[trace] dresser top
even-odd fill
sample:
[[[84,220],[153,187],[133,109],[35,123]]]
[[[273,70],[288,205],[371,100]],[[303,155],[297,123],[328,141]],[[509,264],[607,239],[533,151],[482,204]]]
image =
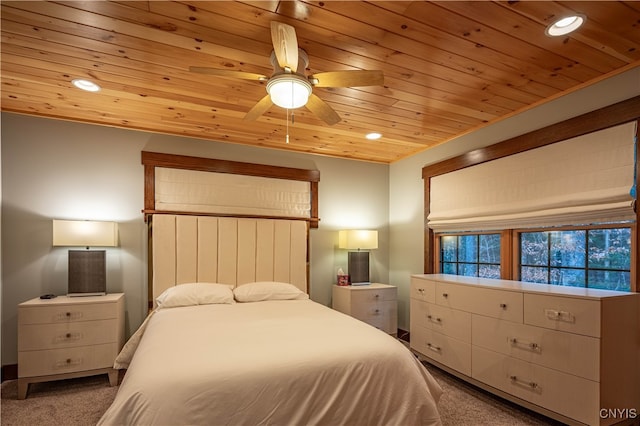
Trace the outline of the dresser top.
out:
[[[19,306],[35,306],[50,305],[54,306],[72,304],[83,304],[90,303],[88,304],[101,303],[113,303],[124,297],[124,293],[110,293],[110,294],[99,296],[81,296],[71,297],[64,295],[56,297],[52,299],[40,299],[39,297],[20,303]]]
[[[623,297],[631,295],[640,296],[640,293],[627,292],[597,289],[533,283],[509,280],[493,279],[445,274],[414,274],[412,277],[455,284],[474,285],[489,288],[505,290],[552,295],[558,295],[582,298],[592,298],[596,299],[614,297]]]

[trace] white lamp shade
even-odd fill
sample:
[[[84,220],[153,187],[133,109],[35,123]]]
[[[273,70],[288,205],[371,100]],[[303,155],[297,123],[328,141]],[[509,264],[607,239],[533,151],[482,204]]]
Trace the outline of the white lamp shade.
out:
[[[53,219],[53,246],[107,246],[112,247],[117,246],[117,222],[70,220],[57,220]]]
[[[273,103],[278,106],[287,109],[293,109],[301,107],[306,104],[311,93],[311,85],[305,80],[295,75],[282,75],[272,78],[267,84],[267,90]]]
[[[339,248],[346,249],[378,249],[378,232],[374,230],[341,230],[339,233]]]

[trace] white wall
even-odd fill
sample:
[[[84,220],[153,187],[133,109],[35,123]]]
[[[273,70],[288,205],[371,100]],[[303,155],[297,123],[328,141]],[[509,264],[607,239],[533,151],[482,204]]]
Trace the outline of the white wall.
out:
[[[390,239],[389,244],[390,256],[389,260],[390,282],[398,286],[399,300],[399,327],[408,331],[409,323],[409,296],[410,274],[423,273],[424,231],[423,203],[424,185],[421,175],[423,167],[470,151],[512,138],[555,123],[640,95],[640,66],[624,73],[577,92],[566,95],[536,108],[470,133],[439,146],[394,163],[390,167],[389,183],[390,187],[389,215]]]
[[[51,246],[52,218],[113,220],[119,223],[120,247],[107,249],[107,291],[126,293],[126,325],[128,335],[140,325],[146,312],[146,229],[141,211],[143,207],[143,169],[140,152],[144,150],[300,168],[320,170],[319,197],[320,228],[311,231],[311,262],[310,290],[312,299],[329,306],[331,300],[331,289],[338,267],[346,268],[346,252],[337,249],[337,230],[351,227],[374,228],[380,230],[380,248],[372,254],[372,280],[388,281],[388,166],[220,143],[3,113],[1,117],[2,125],[1,165],[2,171],[2,365],[15,364],[17,360],[17,304],[45,293],[65,294],[67,285],[67,248]]]

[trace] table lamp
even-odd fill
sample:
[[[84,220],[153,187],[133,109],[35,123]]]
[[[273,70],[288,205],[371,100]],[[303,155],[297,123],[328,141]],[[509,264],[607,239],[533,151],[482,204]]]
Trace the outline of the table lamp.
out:
[[[88,248],[97,246],[106,247],[117,247],[117,226],[116,222],[71,220],[57,220],[53,219],[53,246],[65,246],[86,247],[86,250],[68,250],[68,296],[89,296],[106,294],[106,250],[92,250]]]
[[[378,249],[378,233],[374,230],[341,230],[339,233],[339,248],[350,250],[358,250],[356,251],[349,251],[348,256],[348,271],[351,281],[351,285],[365,285],[370,284],[370,270],[369,263],[370,255],[369,251],[361,251],[364,250]]]

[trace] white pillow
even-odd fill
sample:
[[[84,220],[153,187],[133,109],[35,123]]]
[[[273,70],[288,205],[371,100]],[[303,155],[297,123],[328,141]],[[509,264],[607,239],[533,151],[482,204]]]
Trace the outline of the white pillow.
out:
[[[225,284],[209,283],[188,283],[177,285],[168,289],[155,299],[159,308],[168,308],[184,306],[211,304],[229,304],[234,303],[233,293],[230,286]]]
[[[240,285],[233,290],[235,298],[238,302],[251,302],[271,300],[300,300],[310,298],[307,294],[291,284],[280,282],[254,282]]]

